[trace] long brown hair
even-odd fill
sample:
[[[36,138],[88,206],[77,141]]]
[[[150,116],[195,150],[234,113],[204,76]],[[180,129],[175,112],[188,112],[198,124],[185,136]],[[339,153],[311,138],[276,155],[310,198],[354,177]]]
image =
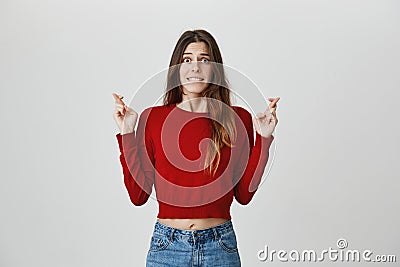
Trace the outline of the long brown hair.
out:
[[[164,95],[163,104],[168,105],[182,102],[182,97],[183,91],[179,76],[179,69],[184,51],[189,44],[195,42],[203,42],[207,45],[210,57],[210,61],[219,64],[212,64],[212,78],[208,86],[200,95],[206,98],[207,102],[208,114],[212,122],[212,131],[211,138],[213,142],[209,142],[204,167],[209,173],[214,175],[219,165],[221,154],[221,150],[224,145],[232,148],[232,142],[236,137],[235,119],[231,105],[229,83],[224,72],[222,57],[218,46],[212,35],[208,32],[201,29],[190,31],[185,31],[178,40],[171,57],[167,78],[167,84],[166,91]],[[216,163],[214,160],[216,155]]]

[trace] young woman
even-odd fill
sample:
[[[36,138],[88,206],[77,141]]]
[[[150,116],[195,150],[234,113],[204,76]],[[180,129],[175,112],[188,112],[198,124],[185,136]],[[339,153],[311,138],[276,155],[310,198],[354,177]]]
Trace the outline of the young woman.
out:
[[[205,30],[185,31],[178,41],[172,54],[163,105],[145,109],[140,116],[122,101],[123,96],[114,94],[115,104],[114,118],[120,131],[116,136],[121,154],[120,159],[123,170],[125,185],[132,203],[138,206],[146,203],[154,185],[159,206],[159,210],[146,260],[146,266],[241,266],[240,257],[230,213],[230,207],[234,198],[242,205],[249,204],[259,184],[269,157],[269,148],[274,138],[272,134],[278,121],[276,115],[278,98],[269,98],[270,102],[264,113],[258,113],[254,119],[245,108],[231,105],[230,92],[223,68],[221,54],[215,39]],[[139,116],[138,126],[135,134],[135,125]],[[254,127],[256,131],[254,145]]]

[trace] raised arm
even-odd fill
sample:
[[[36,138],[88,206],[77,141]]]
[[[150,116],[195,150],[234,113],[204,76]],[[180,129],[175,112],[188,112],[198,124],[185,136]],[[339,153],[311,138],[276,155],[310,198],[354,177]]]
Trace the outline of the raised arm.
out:
[[[269,157],[269,149],[274,138],[274,136],[264,137],[257,132],[256,133],[256,140],[254,145],[254,129],[251,114],[247,111],[243,109],[240,116],[244,125],[247,135],[248,142],[245,141],[241,150],[234,172],[233,183],[237,185],[234,186],[234,194],[235,198],[240,204],[245,205],[249,203],[253,197],[261,181],[262,176]]]
[[[121,154],[120,155],[120,161],[123,171],[124,183],[132,203],[137,206],[142,205],[147,202],[148,198],[152,191],[152,187],[154,183],[154,177],[155,173],[154,164],[154,159],[150,131],[147,131],[147,121],[151,109],[149,108],[144,110],[140,116],[136,133],[134,129],[137,118],[137,113],[122,101],[123,96],[112,93],[115,100],[115,107],[114,118],[121,132],[116,135]]]
[[[131,133],[123,134],[118,133],[116,136],[118,141],[120,152],[120,161],[122,166],[124,178],[124,183],[132,203],[137,206],[143,205],[148,199],[152,191],[152,187],[154,183],[155,175],[154,160],[152,144],[150,133],[147,129],[146,125],[149,109],[145,109],[139,117],[138,125],[135,137],[135,130]]]

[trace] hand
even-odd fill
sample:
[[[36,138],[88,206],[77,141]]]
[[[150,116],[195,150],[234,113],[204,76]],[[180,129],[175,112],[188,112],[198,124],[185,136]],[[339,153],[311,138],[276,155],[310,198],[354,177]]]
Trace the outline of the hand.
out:
[[[136,112],[131,108],[126,105],[122,100],[123,96],[112,93],[113,96],[115,100],[115,111],[113,115],[114,119],[116,122],[121,134],[133,133],[137,120],[138,116],[138,113]]]
[[[257,132],[264,137],[270,137],[272,134],[278,122],[278,120],[276,116],[277,103],[280,99],[280,97],[276,97],[278,98],[269,98],[268,100],[271,102],[268,107],[264,113],[258,113],[256,117],[254,118],[253,119],[253,124]]]

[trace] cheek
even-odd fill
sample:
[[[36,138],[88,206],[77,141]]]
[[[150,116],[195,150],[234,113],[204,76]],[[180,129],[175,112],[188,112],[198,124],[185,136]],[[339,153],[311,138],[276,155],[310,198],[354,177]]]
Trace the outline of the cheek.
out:
[[[206,69],[204,71],[205,76],[207,79],[207,81],[211,81],[211,79],[213,76],[212,72],[210,68]]]
[[[179,71],[179,75],[182,81],[183,80],[184,80],[189,70],[188,67],[184,67],[182,66]]]
[[[185,74],[190,70],[190,66],[186,65],[187,64],[182,64],[180,67],[180,72],[181,74]]]

